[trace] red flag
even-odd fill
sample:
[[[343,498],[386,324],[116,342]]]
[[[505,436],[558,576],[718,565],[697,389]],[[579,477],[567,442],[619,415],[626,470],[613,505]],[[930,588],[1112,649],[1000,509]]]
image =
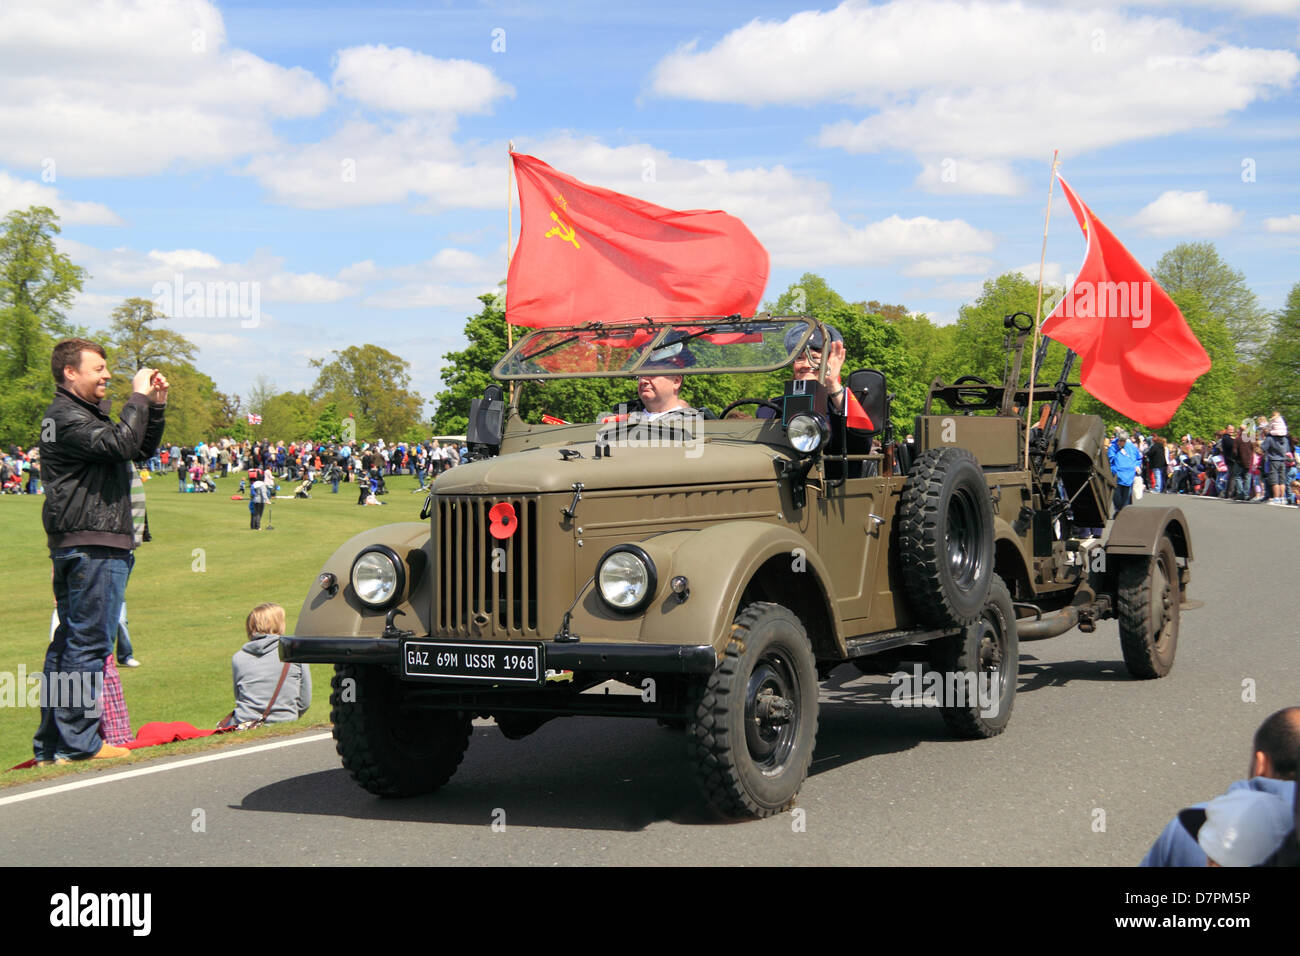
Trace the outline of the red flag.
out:
[[[768,254],[741,221],[720,211],[675,211],[576,180],[533,157],[515,153],[512,157],[518,179],[521,210],[521,232],[507,278],[507,320],[513,324],[541,327],[647,316],[752,315],[757,311],[768,278]]]
[[[1153,429],[1166,425],[1188,394],[1195,380],[1211,368],[1211,361],[1175,304],[1106,226],[1097,219],[1058,174],[1066,196],[1087,239],[1086,253],[1076,281],[1043,324],[1042,332],[1079,354],[1082,385],[1096,398],[1127,417]]]
[[[845,388],[846,398],[845,412],[847,428],[875,431],[875,427],[855,395]]]

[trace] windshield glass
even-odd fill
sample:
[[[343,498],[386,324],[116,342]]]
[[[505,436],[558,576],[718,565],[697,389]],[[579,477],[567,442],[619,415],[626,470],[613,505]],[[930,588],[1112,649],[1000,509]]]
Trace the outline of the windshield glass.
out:
[[[791,364],[814,329],[803,318],[762,316],[752,319],[679,319],[643,320],[633,323],[594,323],[581,327],[541,329],[528,333],[497,363],[492,375],[500,380],[589,377],[634,377],[649,374],[682,374],[766,372]]]

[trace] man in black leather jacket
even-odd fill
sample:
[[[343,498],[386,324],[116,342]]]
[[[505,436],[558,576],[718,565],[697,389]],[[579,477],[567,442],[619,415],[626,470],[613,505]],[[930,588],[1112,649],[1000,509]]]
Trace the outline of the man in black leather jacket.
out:
[[[59,625],[45,657],[41,722],[32,744],[38,763],[123,756],[130,751],[104,743],[99,734],[99,700],[104,662],[112,646],[136,542],[131,509],[129,463],[153,455],[162,437],[168,382],[153,369],[140,369],[133,378],[133,391],[115,424],[101,406],[110,376],[102,347],[84,339],[69,339],[55,346],[50,367],[58,387],[41,423],[41,456],[45,494],[43,520],[53,565],[53,582]]]

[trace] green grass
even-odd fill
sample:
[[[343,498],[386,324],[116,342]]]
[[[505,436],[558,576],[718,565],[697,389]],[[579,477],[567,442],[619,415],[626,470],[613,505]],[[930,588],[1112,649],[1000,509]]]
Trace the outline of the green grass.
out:
[[[217,479],[218,494],[179,494],[174,476],[162,475],[145,484],[152,541],[139,547],[127,592],[130,633],[141,667],[119,670],[133,730],[150,721],[184,721],[209,729],[234,706],[230,658],[245,641],[244,620],[252,607],[267,601],[283,604],[291,634],[303,601],[322,564],[342,542],[365,529],[394,522],[416,520],[424,496],[408,492],[417,486],[414,477],[389,478],[385,507],[357,507],[355,485],[343,483],[335,496],[327,484],[316,484],[312,499],[278,500],[273,505],[274,530],[250,531],[247,501],[232,501],[239,478]],[[6,604],[0,629],[0,672],[16,675],[20,663],[29,675],[40,672],[47,646],[53,599],[48,551],[40,517],[43,496],[0,496],[0,572]],[[31,739],[39,722],[39,709],[6,706],[0,709],[0,786],[29,781],[49,771],[1,772],[31,757]],[[313,666],[313,704],[301,722],[281,726],[299,729],[328,722],[329,665]],[[175,745],[139,753],[177,752]],[[246,735],[226,735],[220,740],[247,739]]]

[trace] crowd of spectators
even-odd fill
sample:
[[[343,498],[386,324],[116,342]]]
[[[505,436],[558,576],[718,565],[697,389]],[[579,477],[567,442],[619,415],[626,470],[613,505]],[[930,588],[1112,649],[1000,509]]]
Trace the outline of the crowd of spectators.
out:
[[[1300,490],[1300,471],[1297,467],[1296,441],[1278,410],[1268,417],[1262,415],[1239,426],[1229,425],[1212,438],[1195,438],[1185,434],[1176,443],[1157,435],[1128,434],[1122,429],[1114,429],[1109,448],[1111,467],[1121,485],[1135,473],[1141,478],[1138,483],[1145,491],[1226,498],[1295,508]]]
[[[321,481],[330,483],[336,493],[340,482],[354,482],[392,475],[415,475],[423,488],[425,480],[459,464],[466,450],[451,442],[442,443],[436,440],[391,443],[381,439],[373,443],[332,440],[328,442],[236,441],[225,438],[212,442],[200,442],[193,446],[172,445],[162,449],[147,465],[154,474],[174,472],[178,479],[178,490],[203,490],[210,479],[253,471],[266,472],[285,482]]]

